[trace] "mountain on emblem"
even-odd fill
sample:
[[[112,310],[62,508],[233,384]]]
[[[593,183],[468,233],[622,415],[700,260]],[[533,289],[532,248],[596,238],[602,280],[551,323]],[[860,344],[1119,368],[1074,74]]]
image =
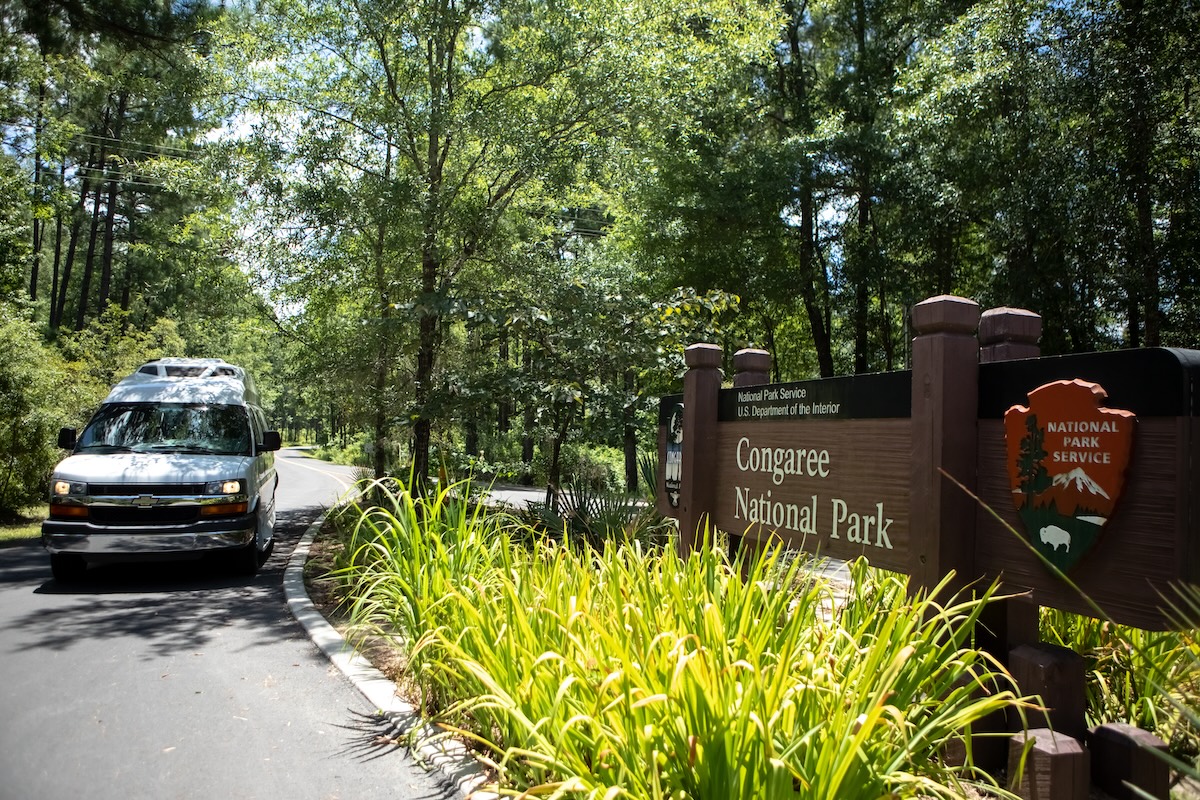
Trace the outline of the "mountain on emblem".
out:
[[[1131,454],[1136,417],[1132,412],[1101,407],[1107,393],[1097,384],[1077,379],[1046,384],[1029,393],[1029,406],[1015,405],[1005,413],[1007,464],[1014,501],[1031,544],[1060,570],[1069,571],[1097,542],[1101,532],[1113,512],[1124,485],[1126,468]]]
[[[1101,496],[1108,500],[1108,495],[1101,486],[1088,476],[1082,468],[1076,468],[1067,473],[1055,475],[1052,480],[1053,487],[1069,488],[1073,486],[1075,491],[1079,493],[1087,493]]]

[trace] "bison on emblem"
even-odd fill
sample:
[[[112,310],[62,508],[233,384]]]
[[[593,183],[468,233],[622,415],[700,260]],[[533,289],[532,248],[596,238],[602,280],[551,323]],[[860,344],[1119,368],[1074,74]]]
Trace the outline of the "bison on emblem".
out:
[[[1060,544],[1064,546],[1066,552],[1070,551],[1071,536],[1069,532],[1055,525],[1050,525],[1041,529],[1039,536],[1042,543],[1050,545],[1056,552]]]

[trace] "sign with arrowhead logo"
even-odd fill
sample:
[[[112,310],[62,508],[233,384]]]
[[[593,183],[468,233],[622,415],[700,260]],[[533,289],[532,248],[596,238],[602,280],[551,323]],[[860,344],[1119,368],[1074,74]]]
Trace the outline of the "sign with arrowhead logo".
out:
[[[667,428],[666,462],[664,476],[664,488],[671,507],[676,509],[679,505],[682,482],[683,417],[684,408],[682,403],[678,403],[672,410]]]
[[[1076,379],[1055,381],[1039,387],[1028,394],[1029,406],[1013,405],[1004,415],[1008,470],[1013,498],[1031,544],[1061,571],[1068,572],[1092,549],[1111,516],[1124,487],[1126,468],[1130,460],[1136,416],[1133,412],[1101,407],[1108,393],[1098,384]]]

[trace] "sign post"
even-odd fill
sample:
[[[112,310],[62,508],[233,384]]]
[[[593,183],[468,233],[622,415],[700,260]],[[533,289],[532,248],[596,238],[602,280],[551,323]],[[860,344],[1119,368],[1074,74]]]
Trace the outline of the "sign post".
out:
[[[913,340],[911,498],[910,530],[913,535],[909,572],[916,588],[932,588],[951,570],[956,573],[955,589],[972,580],[975,527],[974,500],[946,479],[948,475],[973,491],[976,471],[976,424],[978,400],[979,347],[976,332],[981,317],[978,305],[970,300],[942,295],[915,305],[912,316],[916,336]]]
[[[716,455],[717,401],[722,379],[721,369],[722,353],[720,346],[708,344],[695,344],[685,350],[685,362],[688,367],[684,380],[683,413],[683,439],[678,508],[680,556],[686,558],[695,546],[698,535],[711,526],[711,505],[718,477],[711,467]]]
[[[915,306],[912,370],[777,384],[766,383],[771,359],[763,350],[738,353],[733,387],[721,389],[722,350],[711,343],[688,347],[684,394],[663,398],[660,408],[660,511],[680,519],[680,554],[689,554],[703,524],[754,545],[778,537],[789,547],[842,560],[863,556],[874,566],[912,575],[914,587],[932,587],[953,570],[957,586],[1000,578],[1005,592],[1029,592],[1030,602],[1023,611],[1011,603],[1005,620],[988,620],[999,647],[1030,642],[1039,605],[1092,614],[1091,605],[1040,560],[1033,549],[1044,551],[1112,620],[1154,630],[1172,626],[1166,604],[1175,583],[1200,580],[1200,351],[1159,348],[1037,358],[1038,315],[1016,309],[997,309],[981,314],[973,301],[942,295]],[[1087,404],[1042,401],[1058,391],[1053,385],[1080,387]],[[1106,476],[1118,474],[1115,458],[1127,463],[1119,487]],[[1124,445],[1109,446],[1117,428]]]

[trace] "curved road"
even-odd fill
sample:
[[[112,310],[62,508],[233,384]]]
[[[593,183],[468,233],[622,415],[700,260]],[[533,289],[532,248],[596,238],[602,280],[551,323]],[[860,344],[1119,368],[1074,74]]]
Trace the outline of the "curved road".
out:
[[[275,552],[255,579],[234,578],[217,566],[196,562],[93,567],[86,582],[64,588],[52,579],[44,550],[32,545],[0,549],[0,800],[223,798],[319,800],[440,800],[451,796],[442,783],[414,764],[407,752],[380,742],[381,729],[365,699],[317,650],[285,607],[281,583],[286,560],[309,523],[351,483],[351,470],[308,459],[295,450],[280,451],[279,520]]]

